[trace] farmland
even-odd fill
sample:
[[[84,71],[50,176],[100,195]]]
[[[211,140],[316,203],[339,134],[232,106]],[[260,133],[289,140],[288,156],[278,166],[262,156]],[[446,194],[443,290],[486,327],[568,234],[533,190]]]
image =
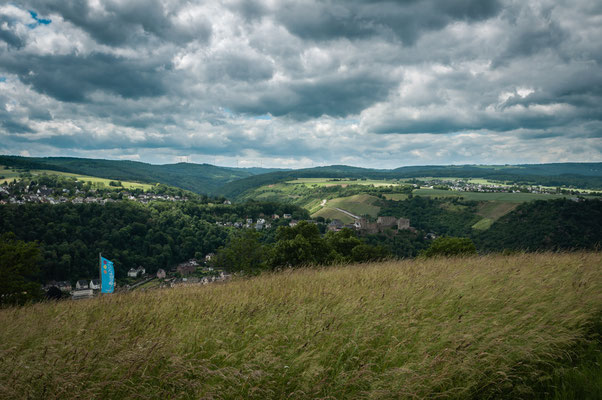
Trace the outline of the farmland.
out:
[[[466,200],[483,201],[493,201],[513,203],[519,203],[538,200],[548,200],[562,198],[575,197],[570,195],[543,194],[529,193],[518,193],[498,192],[494,193],[478,192],[465,192],[446,190],[422,188],[413,190],[414,195],[437,197],[461,197]]]

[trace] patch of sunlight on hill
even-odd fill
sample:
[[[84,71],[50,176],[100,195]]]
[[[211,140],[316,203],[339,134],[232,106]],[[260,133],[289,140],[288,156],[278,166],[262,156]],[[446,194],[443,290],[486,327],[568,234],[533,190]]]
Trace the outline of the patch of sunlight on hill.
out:
[[[377,197],[367,194],[352,195],[354,196],[342,197],[328,200],[322,209],[312,214],[312,217],[316,217],[321,216],[325,218],[335,218],[340,219],[344,222],[353,222],[353,218],[335,209],[339,208],[358,216],[368,215],[373,217],[377,217],[380,207],[376,205],[379,200]],[[345,215],[345,218],[340,218],[335,215]]]

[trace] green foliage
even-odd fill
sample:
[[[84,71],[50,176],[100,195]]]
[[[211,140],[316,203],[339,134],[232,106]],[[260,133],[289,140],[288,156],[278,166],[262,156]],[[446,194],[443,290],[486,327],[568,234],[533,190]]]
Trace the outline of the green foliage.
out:
[[[234,228],[216,225],[216,223],[235,222],[283,211],[300,217],[307,216],[307,212],[295,206],[255,202],[232,205],[215,205],[192,201],[182,202],[154,202],[147,205],[133,202],[116,202],[103,205],[62,203],[57,205],[43,204],[6,205],[0,206],[0,232],[14,232],[18,239],[28,241],[39,241],[43,258],[41,265],[41,276],[44,281],[55,280],[74,280],[98,276],[97,258],[99,252],[115,262],[116,278],[122,280],[130,268],[143,265],[150,274],[161,268],[169,268],[178,263],[215,251],[226,243]]]
[[[4,165],[22,169],[43,169],[81,174],[105,178],[113,180],[132,181],[154,183],[158,182],[199,193],[210,194],[215,194],[219,187],[229,182],[260,173],[275,171],[273,169],[251,168],[231,168],[221,167],[205,164],[192,164],[184,163],[160,165],[147,164],[143,162],[62,157],[34,158],[11,156],[0,156],[0,165]]]
[[[283,267],[296,267],[304,265],[322,265],[331,263],[336,257],[326,241],[322,238],[318,229],[317,225],[309,223],[305,221],[300,221],[296,226],[292,227],[283,226],[278,228],[275,244],[271,250],[269,264],[272,268]]]
[[[249,275],[254,274],[264,269],[266,265],[266,250],[260,240],[261,234],[252,230],[246,230],[231,236],[226,246],[222,247],[218,250],[214,260],[212,260],[212,264],[216,267],[227,271],[242,272]]]
[[[446,199],[435,199],[427,197],[418,196],[414,196],[402,201],[383,201],[380,213],[381,216],[391,216],[409,218],[411,222],[412,227],[428,232],[434,232],[439,235],[462,236],[468,236],[472,231],[472,225],[481,219],[476,213],[478,203],[469,201],[462,201],[456,198]]]
[[[434,239],[429,248],[420,254],[425,257],[433,257],[442,256],[446,257],[453,256],[468,256],[477,254],[476,247],[470,238],[449,237],[441,237]]]
[[[539,201],[521,204],[513,211],[505,215],[493,223],[489,229],[480,233],[476,233],[473,238],[480,250],[487,251],[518,250],[532,251],[539,250],[549,250],[594,249],[599,248],[602,243],[602,200],[591,200],[575,201],[560,199],[559,200]]]
[[[8,304],[13,305],[23,304],[29,301],[40,299],[42,295],[41,288],[38,280],[39,271],[38,264],[40,261],[40,252],[36,244],[17,240],[14,234],[10,233],[5,233],[0,238],[0,305],[4,305]]]

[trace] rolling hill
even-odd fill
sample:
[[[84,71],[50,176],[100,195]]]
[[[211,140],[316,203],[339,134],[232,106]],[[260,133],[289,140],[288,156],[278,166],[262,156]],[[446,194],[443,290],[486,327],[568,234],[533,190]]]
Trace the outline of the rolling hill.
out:
[[[387,399],[396,398],[600,398],[602,391],[599,366],[602,361],[600,340],[602,307],[602,259],[600,253],[556,253],[390,262],[316,269],[291,270],[220,284],[135,292],[73,302],[54,302],[0,310],[0,398],[157,398],[256,399],[353,398]]]
[[[52,170],[118,180],[133,181],[147,183],[161,183],[204,194],[218,194],[217,189],[228,182],[255,175],[274,171],[274,169],[250,168],[233,168],[221,167],[205,164],[178,163],[174,164],[156,165],[132,161],[74,158],[64,157],[33,158],[12,156],[0,156],[0,165],[23,169]]]
[[[0,165],[23,169],[53,170],[110,179],[132,181],[147,183],[162,183],[200,193],[212,195],[221,195],[234,200],[248,191],[266,185],[306,178],[399,179],[434,177],[480,178],[550,186],[578,187],[585,189],[602,189],[602,163],[568,163],[544,164],[502,165],[418,166],[403,167],[391,170],[363,168],[339,165],[293,170],[262,168],[241,168],[221,167],[208,164],[184,163],[157,165],[134,161],[91,159],[67,157],[48,157],[42,158],[11,156],[0,156]]]

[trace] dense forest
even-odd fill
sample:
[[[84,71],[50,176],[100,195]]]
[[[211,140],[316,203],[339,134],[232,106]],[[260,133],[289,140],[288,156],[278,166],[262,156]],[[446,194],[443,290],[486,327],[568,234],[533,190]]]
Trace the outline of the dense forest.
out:
[[[115,261],[117,279],[124,276],[129,268],[142,265],[152,272],[160,268],[169,268],[180,262],[193,258],[200,258],[226,244],[229,235],[235,228],[215,224],[233,222],[249,218],[255,219],[263,215],[291,213],[295,218],[309,218],[306,211],[295,206],[264,202],[251,202],[234,205],[218,205],[188,201],[181,203],[155,202],[145,205],[133,202],[123,201],[104,205],[67,203],[54,205],[46,204],[5,205],[0,207],[0,233],[13,232],[17,239],[29,242],[38,241],[41,252],[41,281],[56,280],[72,280],[95,277],[97,273],[98,252]]]
[[[546,201],[537,201],[522,204],[512,212],[502,217],[487,230],[474,236],[474,240],[481,252],[512,250],[538,251],[543,250],[599,249],[602,244],[602,200],[590,200],[574,201],[562,199]]]

